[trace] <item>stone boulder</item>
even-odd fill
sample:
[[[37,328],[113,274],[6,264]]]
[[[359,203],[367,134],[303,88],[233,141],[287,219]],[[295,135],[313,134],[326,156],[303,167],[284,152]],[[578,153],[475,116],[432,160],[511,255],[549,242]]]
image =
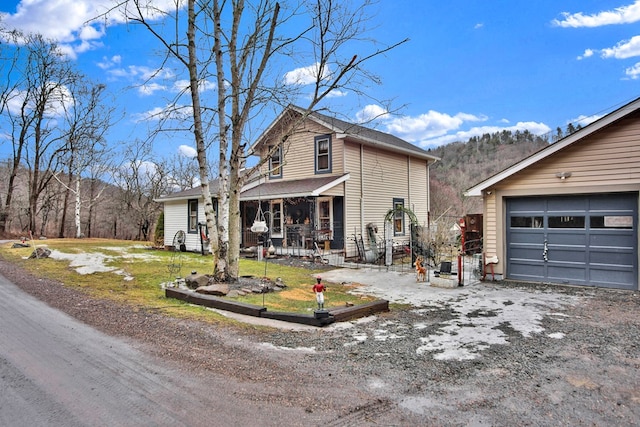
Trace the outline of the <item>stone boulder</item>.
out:
[[[38,247],[32,253],[29,257],[29,259],[43,258],[47,258],[50,256],[51,252],[48,248]]]
[[[185,278],[185,282],[186,286],[190,289],[196,289],[200,287],[207,286],[209,283],[209,278],[207,275],[195,273],[193,273]]]
[[[230,287],[226,284],[220,283],[222,284],[215,284],[203,286],[198,287],[194,292],[198,293],[216,296],[226,296],[230,291]]]

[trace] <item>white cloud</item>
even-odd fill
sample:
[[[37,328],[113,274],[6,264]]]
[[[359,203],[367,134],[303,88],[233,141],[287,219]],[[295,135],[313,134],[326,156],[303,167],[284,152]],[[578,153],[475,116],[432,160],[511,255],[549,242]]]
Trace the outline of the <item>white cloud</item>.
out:
[[[491,133],[501,132],[505,130],[513,132],[527,130],[533,134],[538,135],[542,135],[552,131],[549,127],[543,123],[528,121],[530,122],[518,122],[516,125],[508,127],[490,126],[474,127],[467,130],[459,131],[452,134],[448,134],[433,138],[429,138],[421,140],[418,145],[424,148],[432,148],[458,141],[466,141],[470,138],[476,136],[480,136],[484,134]]]
[[[410,142],[417,142],[439,137],[443,136],[454,130],[458,129],[466,122],[475,122],[488,120],[485,116],[480,116],[464,113],[459,113],[453,116],[431,110],[429,112],[415,117],[406,117],[394,118],[386,124],[388,131],[393,134]]]
[[[576,125],[581,125],[582,127],[586,126],[602,117],[602,115],[593,115],[589,116],[581,115],[576,118],[569,121],[568,123],[572,123]]]
[[[180,145],[178,148],[178,153],[183,156],[189,158],[195,158],[197,155],[197,150],[194,148],[190,146],[186,145]]]
[[[484,27],[484,23],[477,23],[476,25],[475,23],[474,29],[480,29]]]
[[[133,114],[132,118],[134,122],[154,121],[175,120],[177,121],[188,120],[192,117],[192,107],[188,106],[174,105],[168,105],[164,107],[157,107],[142,113]]]
[[[139,93],[144,96],[148,96],[152,95],[156,92],[158,91],[162,91],[166,90],[166,86],[157,83],[151,82],[150,83],[144,84],[140,86],[137,88],[138,92]]]
[[[284,74],[284,83],[290,85],[306,85],[315,83],[320,73],[320,63],[316,63],[306,67],[298,68]],[[320,77],[321,81],[330,77],[331,72],[328,66],[325,66]]]
[[[357,123],[366,123],[376,119],[384,118],[388,116],[388,111],[382,107],[377,105],[367,105],[361,110],[356,113],[356,117]]]
[[[110,58],[104,57],[103,56],[102,61],[97,63],[98,67],[104,70],[106,70],[117,66],[121,64],[122,58],[120,55],[115,55]]]
[[[583,60],[582,59],[588,58],[594,55],[594,51],[591,49],[586,49],[584,53],[576,58],[579,60]]]
[[[181,79],[174,82],[172,89],[175,92],[183,92],[188,91],[190,84],[189,80]],[[200,92],[203,92],[211,90],[215,90],[217,87],[216,83],[212,82],[208,80],[201,80],[199,83],[199,88]]]
[[[14,13],[0,13],[0,19],[7,30],[18,30],[27,34],[39,33],[45,37],[59,43],[68,57],[75,58],[77,54],[94,48],[101,45],[97,40],[103,37],[107,26],[121,24],[128,21],[122,7],[113,9],[114,4],[113,0],[20,0]],[[148,9],[142,11],[145,15],[153,20],[161,18],[163,10],[175,10],[175,0],[154,0]],[[181,0],[180,7],[184,7],[185,2]],[[127,12],[133,12],[130,7]]]
[[[608,11],[604,11],[594,14],[586,15],[582,12],[574,13],[565,12],[561,13],[563,19],[556,19],[552,21],[553,24],[562,27],[569,28],[592,27],[598,27],[606,25],[619,24],[625,24],[634,23],[640,21],[640,0],[636,0],[633,4],[616,8]]]
[[[45,117],[49,118],[62,117],[69,108],[74,105],[75,101],[68,87],[54,83],[50,83],[48,90],[50,94],[47,100],[44,111]],[[27,111],[33,111],[36,104],[33,98],[33,93],[29,99],[26,98],[29,96],[26,91],[16,90],[9,93],[6,106],[9,111],[14,114],[19,114],[24,104]],[[27,102],[25,104],[25,98]]]
[[[623,59],[638,56],[640,56],[640,36],[634,36],[629,40],[620,42],[615,46],[611,48],[602,49],[601,54],[603,58],[610,58]]]
[[[637,63],[631,67],[627,68],[625,71],[626,76],[630,77],[629,78],[634,80],[640,78],[640,62]]]

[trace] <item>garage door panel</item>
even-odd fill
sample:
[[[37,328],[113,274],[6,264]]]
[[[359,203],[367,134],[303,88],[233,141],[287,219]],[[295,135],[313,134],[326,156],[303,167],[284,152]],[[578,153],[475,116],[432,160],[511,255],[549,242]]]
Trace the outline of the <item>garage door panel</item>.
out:
[[[518,246],[512,248],[510,256],[514,261],[518,259],[523,260],[539,260],[541,263],[543,260],[543,247],[525,246]]]
[[[550,245],[549,250],[547,257],[550,263],[553,262],[567,262],[580,263],[583,269],[585,264],[587,261],[587,254],[584,249],[584,247],[579,247],[569,248],[565,247],[559,248],[551,246]]]
[[[616,234],[611,233],[607,234],[590,235],[589,240],[589,246],[594,247],[622,247],[627,248],[633,250],[635,243],[633,236],[621,234]]]
[[[559,232],[559,231],[548,232],[548,236],[547,238],[549,245],[554,245],[558,246],[563,245],[580,246],[584,248],[587,244],[588,241],[586,236],[583,234],[577,234],[577,231],[570,232],[566,231]],[[584,233],[584,230],[581,231]]]
[[[573,265],[569,263],[564,264],[550,264],[547,269],[547,280],[558,283],[573,284],[584,284],[586,281],[586,276],[584,266],[581,264],[577,265]]]
[[[633,255],[633,251],[625,251],[613,249],[608,249],[594,250],[593,247],[589,253],[589,264],[594,265],[599,264],[617,266],[629,266],[633,267],[633,263],[629,261]]]
[[[590,277],[591,281],[596,283],[600,286],[605,287],[627,289],[629,290],[636,289],[633,285],[635,276],[635,272],[631,269],[624,270],[616,268],[615,269],[594,267],[594,268],[590,269]]]
[[[586,200],[581,198],[567,198],[563,197],[561,198],[553,198],[547,199],[547,211],[555,214],[559,212],[566,212],[568,213],[574,211],[578,212],[585,211],[588,205]]]

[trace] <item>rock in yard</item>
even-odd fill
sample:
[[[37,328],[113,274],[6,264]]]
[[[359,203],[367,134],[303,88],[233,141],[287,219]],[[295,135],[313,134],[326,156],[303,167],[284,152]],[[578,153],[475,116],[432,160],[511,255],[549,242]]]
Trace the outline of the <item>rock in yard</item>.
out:
[[[50,256],[51,252],[52,251],[46,248],[38,247],[29,257],[29,259],[42,258],[46,258]]]
[[[230,291],[228,284],[212,284],[214,285],[201,286],[196,289],[195,292],[205,294],[217,296],[226,296]]]
[[[185,278],[185,282],[187,287],[191,289],[196,289],[200,287],[207,286],[209,283],[209,277],[203,274],[199,274],[195,273],[197,274],[192,274],[186,277]]]

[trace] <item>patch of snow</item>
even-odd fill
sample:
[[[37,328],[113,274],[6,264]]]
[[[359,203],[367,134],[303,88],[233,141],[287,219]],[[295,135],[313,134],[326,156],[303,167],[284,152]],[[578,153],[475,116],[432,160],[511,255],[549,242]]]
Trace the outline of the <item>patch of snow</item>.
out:
[[[298,347],[292,348],[281,346],[277,346],[271,343],[261,343],[260,346],[268,350],[289,351],[307,353],[316,353],[317,351],[315,347]]]

